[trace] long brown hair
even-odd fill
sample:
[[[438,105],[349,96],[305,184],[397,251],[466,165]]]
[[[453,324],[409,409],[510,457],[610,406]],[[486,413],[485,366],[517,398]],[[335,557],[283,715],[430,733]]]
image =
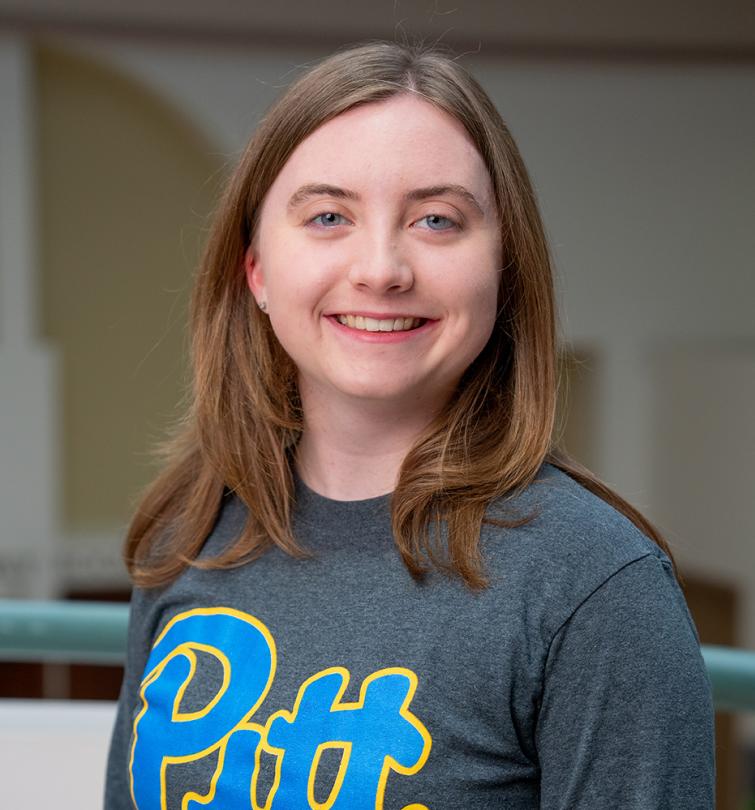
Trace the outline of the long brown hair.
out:
[[[448,55],[423,47],[380,42],[354,47],[331,56],[297,80],[265,116],[246,149],[217,209],[196,281],[191,312],[193,379],[192,403],[173,440],[167,446],[167,465],[142,498],[127,534],[125,558],[134,582],[147,587],[169,582],[195,560],[218,515],[225,492],[234,492],[249,509],[245,530],[221,557],[200,564],[223,568],[252,560],[273,544],[292,555],[306,555],[290,532],[294,487],[291,457],[303,427],[294,367],[252,299],[242,267],[244,254],[253,238],[262,200],[294,149],[318,127],[348,109],[414,92],[461,122],[483,159],[491,178],[499,215],[504,262],[497,320],[488,344],[464,375],[452,400],[418,439],[404,459],[390,504],[396,546],[411,574],[419,579],[431,564],[460,577],[472,588],[485,587],[486,577],[479,549],[480,529],[490,502],[528,486],[545,460],[552,462],[626,515],[668,552],[656,530],[635,510],[586,471],[553,451],[552,439],[556,399],[556,321],[550,257],[532,186],[516,145],[494,105],[473,77]],[[442,520],[448,531],[436,530]]]

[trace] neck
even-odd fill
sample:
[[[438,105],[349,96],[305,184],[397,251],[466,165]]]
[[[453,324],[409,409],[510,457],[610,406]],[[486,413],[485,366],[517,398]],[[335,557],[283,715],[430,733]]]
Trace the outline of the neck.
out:
[[[408,408],[405,404],[392,406],[383,402],[350,401],[345,399],[320,405],[315,398],[301,391],[304,416],[304,430],[297,449],[296,461],[298,473],[306,484],[317,493],[335,500],[364,500],[394,491],[402,462],[413,444],[436,413],[425,408]]]

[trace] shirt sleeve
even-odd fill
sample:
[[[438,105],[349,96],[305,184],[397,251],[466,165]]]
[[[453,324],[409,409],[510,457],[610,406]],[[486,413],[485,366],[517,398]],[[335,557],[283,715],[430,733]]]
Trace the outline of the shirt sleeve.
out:
[[[148,605],[152,600],[145,591],[134,589],[131,599],[125,669],[109,751],[106,775],[104,805],[105,810],[134,810],[131,794],[129,770],[129,761],[133,720],[137,707],[139,688],[152,643]]]
[[[625,810],[709,810],[714,807],[714,746],[713,713],[710,684],[699,647],[697,635],[669,562],[650,553],[618,570],[580,605],[555,635],[548,652],[536,736],[541,773],[541,810],[583,810],[616,806]]]

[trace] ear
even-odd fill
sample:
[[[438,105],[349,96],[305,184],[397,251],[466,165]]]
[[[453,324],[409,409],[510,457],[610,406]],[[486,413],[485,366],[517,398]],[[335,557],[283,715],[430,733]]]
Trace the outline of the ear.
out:
[[[258,303],[265,302],[267,298],[265,288],[263,272],[257,256],[253,246],[251,244],[245,252],[244,261],[244,269],[248,286]]]

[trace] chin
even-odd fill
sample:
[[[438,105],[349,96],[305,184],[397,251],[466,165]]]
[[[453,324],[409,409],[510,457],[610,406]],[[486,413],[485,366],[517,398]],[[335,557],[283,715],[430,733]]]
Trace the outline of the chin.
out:
[[[362,386],[351,386],[347,389],[341,389],[346,395],[354,398],[376,403],[383,402],[387,403],[404,401],[406,398],[411,396],[411,391],[400,389],[377,387],[373,385],[366,385]]]
[[[402,383],[394,378],[390,380],[376,380],[374,377],[363,381],[351,379],[347,381],[341,381],[335,387],[343,394],[347,396],[377,403],[382,402],[388,403],[405,401],[408,399],[417,400],[417,386],[410,383]]]

